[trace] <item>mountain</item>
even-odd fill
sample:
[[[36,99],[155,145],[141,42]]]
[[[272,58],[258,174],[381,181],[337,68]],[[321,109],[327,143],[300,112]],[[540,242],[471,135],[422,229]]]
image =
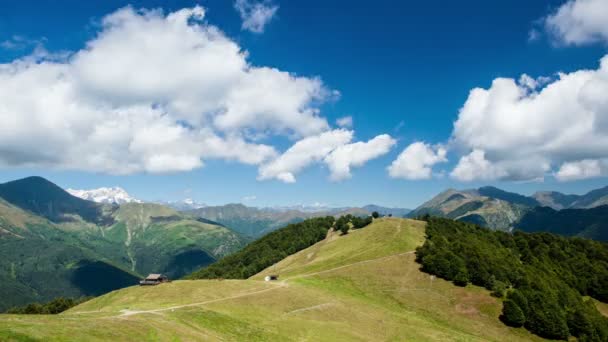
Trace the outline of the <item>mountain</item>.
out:
[[[607,231],[608,187],[591,191],[583,195],[568,195],[553,191],[537,192],[530,197],[504,191],[494,187],[482,187],[477,189],[459,191],[450,189],[441,193],[408,214],[409,217],[420,217],[426,214],[469,222],[499,230],[509,231],[515,228],[529,232],[550,232],[566,236],[579,236],[601,241],[607,241]]]
[[[538,202],[540,206],[549,207],[556,210],[559,210],[571,207],[575,201],[579,199],[582,196],[574,195],[567,195],[559,192],[551,191],[546,191],[542,192],[537,192],[531,196]]]
[[[119,340],[155,340],[300,341],[304,340],[327,341],[539,341],[543,340],[525,330],[507,327],[498,319],[503,301],[489,295],[489,291],[477,286],[458,287],[449,282],[421,272],[413,251],[425,241],[425,222],[385,217],[344,236],[337,232],[329,232],[323,240],[290,256],[246,280],[182,280],[151,287],[129,287],[91,300],[58,315],[0,315],[0,338],[23,340],[77,340],[96,341]],[[279,274],[279,281],[261,281],[268,274]]]
[[[488,186],[477,189],[477,193],[481,196],[485,196],[491,198],[502,200],[512,204],[518,204],[531,207],[539,206],[540,204],[536,199],[515,193],[509,192],[494,187]]]
[[[0,294],[11,294],[10,300],[0,301],[0,311],[14,305],[20,305],[35,301],[45,301],[61,296],[97,295],[135,283],[140,277],[149,273],[165,273],[174,278],[180,277],[242,248],[248,239],[227,228],[207,220],[188,217],[168,207],[152,203],[101,204],[74,197],[53,183],[38,177],[31,177],[26,179],[0,184],[0,282]]]
[[[98,203],[115,204],[121,204],[134,202],[137,203],[142,203],[142,201],[132,197],[123,189],[119,187],[102,187],[97,189],[85,190],[67,189],[66,191],[70,194],[76,197],[90,201]]]
[[[185,211],[198,209],[203,208],[207,206],[206,204],[197,202],[192,199],[188,198],[180,201],[176,201],[160,202],[159,203],[167,206],[179,211]]]
[[[565,236],[573,236],[608,242],[608,205],[586,209],[566,209],[558,211],[548,207],[537,207],[527,212],[516,224],[517,229],[527,232],[548,232]]]
[[[14,306],[26,304],[31,302],[48,300],[61,296],[73,297],[99,295],[120,288],[136,284],[138,277],[105,257],[85,244],[73,235],[65,232],[52,222],[42,217],[33,214],[0,199],[0,291],[3,299],[0,303],[0,312]]]
[[[71,195],[56,185],[41,177],[29,177],[22,179],[0,184],[0,197],[6,201],[20,208],[44,217],[56,223],[73,221],[78,218],[94,224],[105,224],[110,223],[110,219],[105,213],[102,205],[79,198]]]
[[[381,215],[386,215],[384,216],[390,215],[394,217],[404,217],[409,214],[412,210],[411,209],[399,208],[394,208],[384,207],[376,205],[371,204],[369,205],[364,206],[361,208],[371,213],[372,212],[377,212]]]
[[[604,205],[608,205],[608,186],[602,188],[591,191],[581,196],[572,203],[571,208],[591,208],[600,206]]]
[[[117,223],[113,225],[100,230],[98,234],[107,240],[123,246],[130,269],[142,275],[158,272],[166,273],[172,277],[179,277],[231,253],[243,247],[246,240],[238,234],[223,226],[185,216],[170,208],[161,205],[149,203],[129,203],[120,206],[113,216]]]
[[[583,195],[568,195],[557,192],[536,192],[533,196],[542,206],[546,206],[558,210],[571,208],[572,209],[587,209],[601,206],[608,205],[608,186],[591,191]]]
[[[427,214],[435,216],[443,217],[465,221],[500,230],[511,230],[516,222],[520,219],[529,207],[523,203],[533,203],[525,199],[520,195],[503,191],[499,189],[490,187],[485,187],[479,189],[458,191],[453,189],[446,190],[420,206],[408,214],[409,217],[419,217]]]
[[[258,237],[291,223],[297,223],[309,218],[328,216],[340,216],[348,214],[359,216],[367,216],[372,213],[362,208],[345,208],[325,209],[322,211],[302,211],[293,209],[281,208],[263,208],[249,207],[242,204],[229,204],[221,206],[210,206],[182,212],[191,217],[207,219],[221,224],[232,229],[241,234],[251,237]]]

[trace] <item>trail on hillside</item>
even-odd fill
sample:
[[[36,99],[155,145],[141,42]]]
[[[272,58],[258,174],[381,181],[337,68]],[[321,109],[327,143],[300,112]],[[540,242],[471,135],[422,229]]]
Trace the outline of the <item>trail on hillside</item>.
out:
[[[167,311],[174,311],[172,310],[188,307],[198,306],[228,300],[236,299],[248,296],[266,292],[289,286],[283,282],[279,282],[273,287],[264,289],[240,294],[228,297],[214,299],[201,302],[187,304],[169,307],[160,309],[144,310],[121,310],[119,317],[130,316],[138,314],[147,313],[157,313]]]
[[[339,270],[355,266],[379,261],[387,259],[412,254],[416,251],[409,251],[407,252],[399,253],[372,259],[364,260],[316,272],[298,275],[286,278],[280,282],[269,282],[275,286],[269,288],[243,293],[237,295],[200,302],[149,310],[131,310],[125,309],[120,311],[120,314],[114,317],[126,317],[135,315],[148,313],[155,314],[168,311],[172,311],[178,309],[198,306],[241,298],[271,291],[287,287],[288,285],[287,280],[296,279],[314,276]],[[398,234],[401,230],[401,220],[396,228]],[[79,314],[77,311],[75,314]]]

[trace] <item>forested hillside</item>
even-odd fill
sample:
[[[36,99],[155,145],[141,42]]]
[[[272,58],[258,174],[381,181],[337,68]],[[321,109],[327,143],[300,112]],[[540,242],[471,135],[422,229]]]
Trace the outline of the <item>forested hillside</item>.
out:
[[[558,211],[548,207],[538,207],[527,212],[516,225],[516,228],[526,232],[549,232],[566,236],[574,236],[587,238],[600,241],[608,241],[608,205],[587,209],[566,209]]]
[[[325,238],[329,229],[334,225],[335,219],[331,216],[319,218],[312,218],[299,223],[290,224],[263,237],[253,242],[240,251],[224,258],[215,263],[192,274],[187,278],[194,279],[213,279],[217,278],[238,279],[246,279],[290,255],[310,246]]]
[[[493,295],[504,299],[502,320],[508,325],[521,326],[540,336],[555,339],[566,339],[570,336],[576,336],[582,341],[608,341],[608,319],[600,314],[588,296],[604,302],[608,302],[608,246],[604,243],[578,238],[566,238],[546,233],[529,234],[520,232],[513,234],[486,229],[467,223],[440,218],[427,218],[427,239],[424,245],[417,249],[417,261],[421,263],[424,271],[452,281],[457,285],[465,286],[469,283],[485,287],[493,291]]]

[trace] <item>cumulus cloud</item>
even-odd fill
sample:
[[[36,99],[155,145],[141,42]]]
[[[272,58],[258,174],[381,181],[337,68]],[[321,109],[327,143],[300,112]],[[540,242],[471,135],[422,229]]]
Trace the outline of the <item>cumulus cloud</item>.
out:
[[[396,142],[393,138],[386,134],[382,134],[366,142],[358,142],[339,146],[325,157],[324,161],[328,166],[331,173],[330,178],[334,181],[338,181],[351,178],[351,167],[360,167],[370,160],[374,159],[387,153]]]
[[[588,160],[584,160],[564,163],[555,175],[556,178],[561,181],[567,181],[591,178],[598,177],[607,173],[608,165],[608,159],[600,160],[586,159]]]
[[[336,120],[336,124],[340,127],[345,128],[352,128],[353,124],[353,121],[352,116],[347,116],[339,118]]]
[[[416,142],[411,144],[401,152],[388,168],[389,175],[393,178],[400,178],[412,180],[428,179],[432,177],[432,168],[435,164],[447,161],[446,157],[447,151],[443,146],[432,146],[423,142]]]
[[[496,78],[489,89],[476,88],[471,91],[455,122],[450,146],[465,153],[452,173],[453,177],[460,180],[493,179],[520,180],[524,181],[542,179],[553,170],[560,169],[555,174],[558,179],[564,180],[585,178],[606,175],[606,168],[599,167],[608,155],[608,71],[608,55],[601,60],[600,67],[595,70],[583,70],[559,74],[556,79],[522,77],[519,82],[508,78]]]
[[[234,4],[235,9],[237,10],[242,20],[242,30],[248,30],[254,33],[263,33],[266,25],[275,15],[279,7],[273,4],[269,1],[241,0],[236,0]]]
[[[293,183],[296,181],[295,174],[311,164],[322,160],[331,152],[338,147],[349,143],[353,137],[353,132],[348,130],[340,129],[329,131],[316,136],[310,136],[298,141],[290,148],[277,158],[269,163],[260,166],[258,179],[263,180],[271,179],[275,178],[286,183]]]
[[[452,177],[461,181],[484,180],[490,180],[499,178],[505,175],[504,171],[501,168],[494,165],[485,158],[485,152],[481,150],[474,150],[469,154],[461,158],[451,174]]]
[[[130,7],[123,8],[103,18],[98,34],[82,50],[58,54],[49,53],[42,49],[30,55],[0,66],[0,165],[73,169],[120,174],[139,172],[159,172],[184,171],[203,166],[205,159],[227,159],[257,166],[275,158],[279,154],[274,147],[260,142],[260,138],[277,135],[294,139],[316,136],[331,129],[326,119],[320,115],[318,105],[334,95],[320,79],[298,76],[273,68],[253,66],[247,61],[247,54],[216,27],[204,22],[205,10],[198,6],[166,14],[159,10],[136,10]]]
[[[388,152],[395,142],[389,135],[380,135],[366,142],[351,143],[354,135],[354,131],[342,129],[335,129],[316,136],[311,136],[298,141],[280,156],[270,162],[260,166],[258,179],[262,180],[275,179],[288,183],[294,183],[296,179],[295,174],[314,163],[324,162],[329,167],[331,179],[335,181],[351,178],[351,167],[360,167],[367,162]]]
[[[608,1],[602,0],[569,0],[555,11],[555,12],[544,19],[545,28],[555,41],[556,43],[566,45],[581,45],[598,42],[608,43]]]

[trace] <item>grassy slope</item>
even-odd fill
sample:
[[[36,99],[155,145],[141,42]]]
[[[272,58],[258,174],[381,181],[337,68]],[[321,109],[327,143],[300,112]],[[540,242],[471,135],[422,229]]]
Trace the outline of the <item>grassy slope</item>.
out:
[[[215,280],[179,281],[155,287],[133,287],[117,291],[95,299],[58,316],[30,316],[0,315],[0,339],[81,340],[235,340],[393,340],[424,341],[428,340],[497,341],[539,340],[524,330],[507,328],[497,319],[501,308],[499,301],[489,295],[485,290],[475,287],[460,288],[439,279],[431,280],[428,275],[421,273],[410,251],[423,242],[424,226],[422,222],[397,219],[384,219],[346,236],[330,234],[327,239],[284,260],[248,280],[219,281]],[[281,281],[268,283],[257,280],[267,273],[280,273]]]

